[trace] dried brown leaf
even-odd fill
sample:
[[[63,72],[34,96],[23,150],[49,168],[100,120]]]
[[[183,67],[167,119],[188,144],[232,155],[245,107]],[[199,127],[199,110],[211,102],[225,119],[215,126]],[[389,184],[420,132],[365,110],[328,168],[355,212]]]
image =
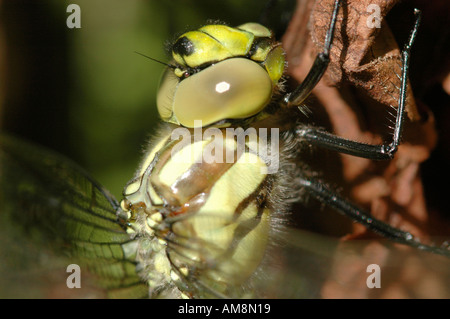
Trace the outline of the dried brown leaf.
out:
[[[374,144],[380,144],[385,140],[389,141],[395,121],[395,117],[400,84],[401,66],[401,52],[389,27],[384,18],[398,1],[394,0],[349,0],[343,2],[338,18],[329,67],[323,78],[312,92],[325,110],[328,117],[324,122],[325,127],[328,120],[334,134],[354,140]],[[410,85],[408,85],[406,107],[408,119],[405,123],[402,143],[394,159],[387,162],[377,162],[342,154],[340,165],[335,169],[341,169],[342,179],[340,184],[345,185],[344,193],[350,195],[351,199],[366,208],[376,217],[396,227],[407,230],[426,242],[430,231],[428,227],[429,218],[420,175],[420,164],[426,160],[435,146],[437,139],[434,117],[424,104],[418,108]],[[297,9],[283,39],[289,64],[289,74],[300,83],[309,70],[316,55],[322,50],[324,40],[330,21],[334,0],[317,1],[309,0],[298,0]],[[368,27],[367,20],[372,12],[368,12],[367,7],[372,4],[379,5],[382,19],[381,28]],[[348,240],[370,236],[362,225],[354,225],[353,232],[344,238]],[[343,291],[333,290],[331,283],[324,288],[324,296],[350,296],[365,297],[358,293],[347,295]],[[378,297],[407,297],[407,294],[394,287],[389,292]],[[380,245],[372,250],[382,255],[383,247]],[[387,116],[387,110],[392,110],[395,116]],[[379,258],[378,262],[383,265],[383,258]],[[342,265],[336,265],[337,272]]]

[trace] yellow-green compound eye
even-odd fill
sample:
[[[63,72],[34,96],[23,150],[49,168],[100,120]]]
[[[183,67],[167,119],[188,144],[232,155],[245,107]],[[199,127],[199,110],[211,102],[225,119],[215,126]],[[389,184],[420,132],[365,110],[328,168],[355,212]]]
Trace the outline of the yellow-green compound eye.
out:
[[[172,107],[174,98],[176,91],[178,85],[180,80],[175,74],[173,69],[167,68],[164,73],[161,80],[157,95],[157,108],[159,113],[161,117],[164,121],[179,124],[178,122],[171,120],[173,113]]]
[[[174,79],[174,75],[167,73],[162,82],[158,96],[158,109],[163,120],[189,127],[194,127],[194,121],[201,120],[201,125],[205,126],[224,119],[240,119],[250,117],[260,112],[268,103],[272,96],[273,88],[271,79],[265,69],[253,61],[243,58],[231,58],[223,61],[209,67],[177,83]]]

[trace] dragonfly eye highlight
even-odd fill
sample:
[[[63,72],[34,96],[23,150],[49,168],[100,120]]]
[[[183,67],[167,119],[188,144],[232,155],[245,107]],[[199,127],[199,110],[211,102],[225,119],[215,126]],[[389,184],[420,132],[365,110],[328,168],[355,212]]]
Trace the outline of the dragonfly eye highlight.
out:
[[[243,58],[231,58],[213,65],[179,82],[172,70],[167,70],[163,77],[157,98],[158,110],[163,120],[168,121],[188,127],[194,127],[194,120],[201,120],[203,125],[208,125],[224,119],[241,119],[250,117],[260,112],[271,100],[273,89],[272,81],[266,70],[256,62]]]

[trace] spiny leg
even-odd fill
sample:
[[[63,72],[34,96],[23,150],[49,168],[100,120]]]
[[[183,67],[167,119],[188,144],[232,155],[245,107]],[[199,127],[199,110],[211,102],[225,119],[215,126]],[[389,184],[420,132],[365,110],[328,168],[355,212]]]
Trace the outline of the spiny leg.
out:
[[[408,232],[393,227],[375,218],[356,205],[347,200],[343,197],[337,194],[321,182],[310,178],[300,178],[299,181],[300,186],[304,187],[308,193],[320,201],[336,210],[356,222],[360,223],[368,229],[383,236],[384,237],[393,241],[420,249],[426,251],[450,257],[450,250],[443,248],[426,245],[421,243]]]
[[[349,140],[337,136],[314,127],[299,128],[296,133],[310,143],[315,145],[351,155],[372,159],[379,160],[392,158],[396,151],[400,141],[405,111],[406,90],[409,67],[410,50],[415,39],[420,22],[420,11],[415,9],[416,18],[414,27],[402,52],[402,80],[398,105],[398,110],[393,138],[391,144],[379,145],[372,145]],[[373,217],[356,205],[350,202],[333,191],[322,183],[312,178],[300,178],[299,184],[305,188],[307,192],[317,199],[357,222],[363,225],[368,229],[385,237],[393,241],[423,250],[450,257],[450,251],[445,248],[430,246],[421,243],[417,240],[409,233],[391,226]]]
[[[334,36],[336,22],[339,9],[340,5],[340,0],[336,0],[334,6],[329,28],[327,32],[325,37],[323,51],[319,53],[316,57],[312,66],[309,72],[302,83],[291,93],[286,95],[285,99],[285,103],[287,103],[287,106],[299,106],[309,95],[320,80],[325,72],[328,66],[330,59],[330,52]]]
[[[410,51],[416,36],[420,22],[421,14],[419,10],[415,9],[416,18],[414,27],[402,52],[402,78],[399,98],[398,103],[398,108],[394,132],[392,142],[388,144],[374,145],[358,142],[346,139],[327,132],[322,129],[313,127],[302,127],[296,130],[297,135],[311,144],[314,145],[350,155],[376,160],[382,160],[391,159],[397,151],[401,136],[405,114],[405,105],[407,89],[407,82],[409,70]]]

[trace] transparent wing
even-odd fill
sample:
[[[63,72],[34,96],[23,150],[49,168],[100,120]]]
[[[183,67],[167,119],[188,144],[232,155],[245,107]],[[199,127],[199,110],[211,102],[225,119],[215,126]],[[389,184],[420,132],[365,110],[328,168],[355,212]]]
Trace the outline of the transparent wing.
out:
[[[219,273],[224,269],[229,269],[234,265],[222,266],[231,260],[229,252],[199,238],[184,238],[173,233],[167,237],[169,253],[173,266],[182,277],[184,265],[189,265],[192,270],[184,278],[187,286],[195,292],[192,296],[212,297],[289,298],[450,298],[450,259],[441,255],[437,255],[406,246],[392,243],[383,239],[361,240],[342,240],[337,237],[332,237],[297,229],[280,227],[271,233],[267,251],[261,265],[253,274],[247,283],[224,290],[213,279],[222,278],[223,282],[230,283],[235,279],[226,273]],[[205,216],[202,224],[215,224],[212,216]],[[212,231],[221,234],[224,229],[218,228]],[[245,268],[238,260],[235,266]],[[214,271],[202,272],[205,267]],[[248,233],[241,226],[240,233]],[[209,260],[203,256],[216,256]],[[244,247],[243,251],[250,251]]]
[[[268,297],[285,298],[435,298],[448,298],[450,294],[450,288],[448,284],[450,277],[450,258],[418,250],[414,248],[392,243],[385,239],[361,240],[352,240],[344,241],[336,238],[290,228],[280,241],[281,246],[275,254],[274,263],[264,269],[265,277],[259,279],[265,289],[269,293]]]
[[[104,288],[108,297],[142,297],[148,294],[148,289],[137,276],[134,255],[136,245],[127,233],[125,224],[118,216],[119,205],[111,195],[74,163],[52,152],[5,135],[0,135],[0,206],[1,218],[0,235],[3,244],[1,249],[2,261],[0,280],[3,280],[1,294],[5,297],[17,297],[54,296],[53,292],[48,293],[48,289],[44,287],[48,279],[39,279],[42,274],[59,274],[57,284],[67,290],[66,279],[70,274],[66,272],[67,265],[76,264],[80,266],[82,287],[89,277],[99,287]],[[91,296],[90,289],[87,296]]]

